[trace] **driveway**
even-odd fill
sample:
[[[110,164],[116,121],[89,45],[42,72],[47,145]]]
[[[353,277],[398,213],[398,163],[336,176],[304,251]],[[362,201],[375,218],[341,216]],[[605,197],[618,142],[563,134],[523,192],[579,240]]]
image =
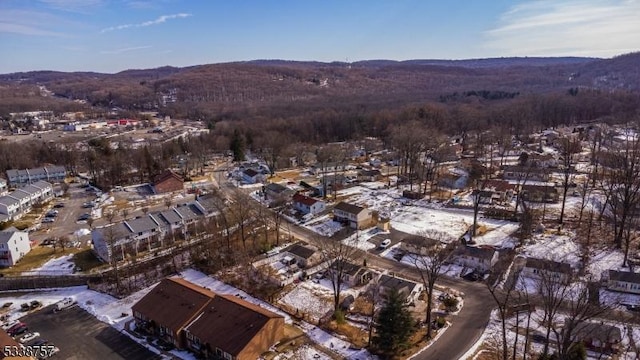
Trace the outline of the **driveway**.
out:
[[[163,359],[158,355],[153,353],[117,330],[104,323],[99,321],[93,316],[78,306],[72,307],[53,314],[53,306],[48,306],[34,313],[25,316],[20,320],[29,325],[29,330],[39,332],[42,338],[47,340],[61,350],[55,355],[55,359],[67,359],[71,360],[90,359],[126,360]]]

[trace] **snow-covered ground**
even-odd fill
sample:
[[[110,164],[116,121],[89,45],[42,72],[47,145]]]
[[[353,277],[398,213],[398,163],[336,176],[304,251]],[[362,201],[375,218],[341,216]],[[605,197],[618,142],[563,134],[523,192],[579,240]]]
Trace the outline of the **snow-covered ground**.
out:
[[[59,257],[49,260],[39,267],[28,271],[22,272],[22,275],[59,275],[72,274],[75,267],[75,265],[72,260],[73,254],[63,256]]]
[[[309,280],[298,283],[296,287],[279,299],[279,303],[283,304],[289,307],[293,310],[297,309],[301,312],[303,312],[315,322],[333,308],[333,289],[331,280],[324,278],[323,279],[312,281]],[[358,292],[356,289],[350,288],[345,284],[342,284],[341,297],[352,295],[356,297]]]
[[[323,216],[312,220],[303,226],[321,235],[329,237],[336,233],[344,227],[341,223],[334,221],[328,214]]]
[[[574,270],[580,266],[580,248],[574,241],[572,235],[559,235],[551,233],[537,234],[532,238],[533,244],[529,245],[523,250],[522,254],[528,257],[557,261],[570,264]]]
[[[493,310],[491,319],[484,333],[475,345],[460,360],[470,360],[475,358],[474,356],[481,345],[494,350],[501,346],[502,342],[501,327],[501,322],[497,310]],[[520,334],[518,338],[518,354],[523,354],[525,339],[523,331],[527,324],[527,318],[526,314],[521,314],[517,320],[515,315],[507,319],[507,331],[506,335],[507,341],[510,351],[513,351],[513,346],[516,334],[515,330],[516,324],[519,324],[520,330]],[[612,322],[610,323],[601,319],[594,319],[593,322],[600,323],[605,323],[619,328],[621,333],[622,339],[620,346],[621,350],[619,359],[628,360],[637,359],[639,354],[636,353],[630,345],[631,343],[627,326]],[[544,335],[546,331],[543,325],[543,311],[539,309],[532,313],[530,324],[530,335]],[[544,344],[529,340],[530,347],[529,352],[530,355],[541,354]],[[595,352],[587,351],[587,359],[592,360],[606,358]],[[640,334],[640,328],[634,326],[631,330],[634,341],[638,342]],[[551,352],[555,352],[556,340],[552,332],[550,342]],[[558,314],[558,318],[560,323],[562,322],[562,314]]]

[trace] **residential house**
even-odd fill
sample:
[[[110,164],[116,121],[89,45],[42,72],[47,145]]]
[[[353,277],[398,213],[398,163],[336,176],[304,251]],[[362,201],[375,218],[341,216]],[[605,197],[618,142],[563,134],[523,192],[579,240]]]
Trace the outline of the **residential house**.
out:
[[[346,170],[347,165],[342,162],[337,162],[335,163],[331,162],[329,163],[317,163],[311,166],[309,170],[310,173],[316,175],[324,173],[329,173]]]
[[[307,268],[313,266],[317,264],[322,260],[319,252],[314,248],[297,243],[290,246],[283,250],[283,253],[287,253],[292,259],[295,259],[295,263],[301,268]]]
[[[523,183],[526,181],[533,181],[546,182],[550,180],[551,175],[551,171],[546,168],[539,168],[527,166],[503,166],[503,179],[508,180],[515,180]]]
[[[373,278],[373,274],[368,268],[349,263],[345,261],[339,260],[335,260],[327,270],[329,273],[335,274],[342,273],[342,281],[349,286],[352,287],[363,285],[368,283]]]
[[[608,275],[607,288],[610,290],[623,292],[636,294],[640,294],[640,273],[613,270],[609,270]]]
[[[28,233],[13,229],[8,231],[0,231],[0,267],[10,267],[16,264],[23,256],[29,252],[31,248]]]
[[[13,197],[9,196],[2,196],[0,199],[0,214],[7,218],[2,221],[12,220],[21,217],[22,213],[19,200]]]
[[[424,285],[409,280],[384,274],[377,280],[378,291],[381,296],[386,296],[390,291],[395,290],[402,296],[407,304],[415,302],[418,298],[420,294],[424,289]]]
[[[20,170],[7,170],[6,172],[9,183],[13,186],[21,186],[39,181],[45,181],[54,183],[63,182],[66,176],[66,169],[62,166],[47,166],[43,168],[36,168]]]
[[[214,216],[219,215],[219,205],[217,204],[217,200],[214,194],[206,194],[204,195],[198,195],[193,203],[197,209],[205,215],[205,217],[210,217]]]
[[[294,191],[280,184],[274,183],[269,183],[263,187],[263,192],[266,200],[277,201],[286,201],[290,199],[294,195]]]
[[[554,203],[559,201],[560,195],[558,190],[556,187],[547,185],[532,185],[526,184],[521,187],[520,191],[521,193],[521,198],[526,201],[543,203],[542,202],[550,203]]]
[[[370,182],[379,181],[382,177],[381,171],[377,169],[361,169],[363,170],[359,170],[357,176],[357,180],[361,182]]]
[[[249,360],[256,359],[284,337],[284,317],[234,296],[218,294],[182,279],[169,278],[162,281],[132,307],[133,315],[138,329],[145,331],[173,344],[178,348],[190,350],[200,358],[209,359]]]
[[[406,253],[420,255],[429,255],[434,247],[435,246],[440,244],[440,241],[434,239],[428,238],[421,236],[409,236],[401,241],[400,250]]]
[[[445,187],[451,189],[462,189],[466,187],[468,182],[469,178],[467,174],[454,173],[448,172],[450,173],[445,173],[439,176],[437,182],[439,186]]]
[[[620,344],[622,340],[622,335],[619,327],[602,323],[584,321],[576,324],[571,332],[571,341],[574,343],[580,343],[584,344],[586,349],[602,353],[617,353],[620,349]],[[565,320],[564,327],[571,326],[571,318],[566,318]]]
[[[333,212],[335,220],[345,224],[354,229],[363,229],[373,225],[373,214],[371,210],[352,204],[341,202],[334,207]]]
[[[323,176],[320,180],[321,185],[326,186],[327,189],[332,190],[338,190],[344,188],[351,181],[350,178],[342,174],[332,174],[334,175]]]
[[[120,261],[126,258],[127,254],[136,256],[141,251],[149,251],[164,245],[165,238],[168,234],[174,237],[177,232],[181,232],[186,237],[198,234],[198,229],[190,226],[198,220],[204,218],[205,214],[199,210],[195,201],[190,203],[182,204],[166,210],[154,212],[117,223],[94,229],[92,233],[93,250],[100,259],[108,263],[113,260]]]
[[[454,253],[452,262],[463,267],[475,270],[481,273],[485,273],[490,272],[493,267],[497,262],[500,254],[494,249],[495,248],[482,246],[478,247],[472,246],[459,246]]]
[[[315,215],[323,212],[326,208],[325,202],[302,194],[297,193],[292,197],[293,203],[293,207],[304,215],[308,214]]]
[[[156,178],[152,186],[154,193],[159,194],[169,193],[177,191],[182,191],[184,188],[184,179],[179,175],[172,171],[173,170],[168,169]]]
[[[0,178],[0,196],[3,196],[7,194],[8,192],[8,188],[7,181],[4,179]]]
[[[490,192],[490,199],[481,199],[481,203],[489,204],[509,202],[515,195],[517,191],[517,185],[508,182],[503,180],[491,179],[493,180],[487,180],[483,182],[481,190]]]
[[[527,258],[521,273],[524,277],[535,279],[540,279],[544,278],[545,280],[563,283],[569,282],[572,276],[572,270],[570,264],[549,260],[533,258]]]
[[[255,170],[251,168],[249,168],[242,171],[242,180],[247,183],[250,184],[254,184],[265,181],[265,177],[262,173]]]
[[[527,163],[534,167],[541,168],[554,168],[558,166],[558,161],[554,155],[550,154],[544,154],[532,153],[528,155]]]

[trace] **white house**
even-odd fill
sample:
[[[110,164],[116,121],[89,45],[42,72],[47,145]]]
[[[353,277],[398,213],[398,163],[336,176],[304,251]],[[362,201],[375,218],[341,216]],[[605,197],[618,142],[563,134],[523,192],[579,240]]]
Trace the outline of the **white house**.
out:
[[[607,287],[610,290],[623,292],[636,294],[640,294],[640,273],[628,272],[613,270],[609,270],[608,274],[608,278]]]
[[[292,198],[294,208],[304,214],[310,214],[314,215],[319,213],[325,210],[326,205],[323,201],[319,200],[297,193]]]
[[[380,295],[385,296],[390,291],[395,289],[400,294],[404,297],[406,303],[409,304],[415,302],[418,298],[420,294],[424,289],[423,285],[409,280],[383,274],[378,280],[378,290]]]
[[[63,182],[66,176],[66,169],[62,166],[49,166],[41,168],[36,168],[20,170],[7,170],[6,172],[9,183],[15,186],[21,186],[27,184],[31,184],[39,181],[58,182]]]
[[[0,178],[0,196],[2,196],[6,195],[8,191],[8,187],[7,182],[5,179]]]
[[[487,247],[461,246],[457,248],[453,258],[453,263],[468,268],[484,273],[489,272],[498,260],[498,253],[495,249]]]
[[[263,174],[251,168],[247,169],[242,172],[242,180],[247,183],[252,184],[258,183],[264,181],[265,177]]]
[[[525,266],[522,270],[521,275],[533,279],[540,279],[544,278],[548,280],[555,281],[561,283],[566,283],[571,279],[572,271],[570,264],[558,262],[550,260],[531,258],[527,258]]]
[[[0,231],[0,267],[10,267],[16,264],[25,254],[29,252],[31,248],[28,233],[15,230],[9,231]]]

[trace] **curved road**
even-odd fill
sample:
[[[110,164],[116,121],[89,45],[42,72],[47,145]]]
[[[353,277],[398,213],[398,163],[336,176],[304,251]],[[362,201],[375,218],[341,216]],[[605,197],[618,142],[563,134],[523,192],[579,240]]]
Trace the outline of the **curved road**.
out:
[[[441,276],[437,284],[444,287],[448,287],[464,293],[464,304],[461,311],[453,319],[451,325],[440,338],[423,351],[415,355],[413,359],[424,360],[447,360],[460,359],[479,340],[489,321],[491,312],[495,305],[494,301],[484,283],[469,282],[459,278],[453,278]],[[382,269],[386,269],[414,281],[421,282],[420,275],[416,269],[406,264],[389,259],[380,257],[374,254],[366,253],[368,265]],[[318,246],[318,234],[292,223],[284,223],[280,230],[284,233],[288,232],[292,235],[311,244]],[[224,192],[236,187],[229,183],[225,177],[223,183],[218,183],[218,188]],[[226,163],[224,170],[220,166],[218,171],[226,171]]]
[[[464,304],[459,314],[454,316],[452,324],[436,342],[417,355],[413,359],[428,360],[446,360],[459,359],[478,341],[488,324],[491,311],[496,306],[485,284],[480,282],[471,282],[456,278],[441,276],[437,283],[439,286],[448,287],[464,293]],[[366,253],[369,266],[386,269],[404,277],[421,283],[421,279],[418,271],[409,265],[386,258],[380,257],[370,253]],[[294,224],[286,224],[290,229],[280,229],[284,231],[291,231],[292,235],[309,243],[319,246],[317,239],[318,235],[312,231]]]

